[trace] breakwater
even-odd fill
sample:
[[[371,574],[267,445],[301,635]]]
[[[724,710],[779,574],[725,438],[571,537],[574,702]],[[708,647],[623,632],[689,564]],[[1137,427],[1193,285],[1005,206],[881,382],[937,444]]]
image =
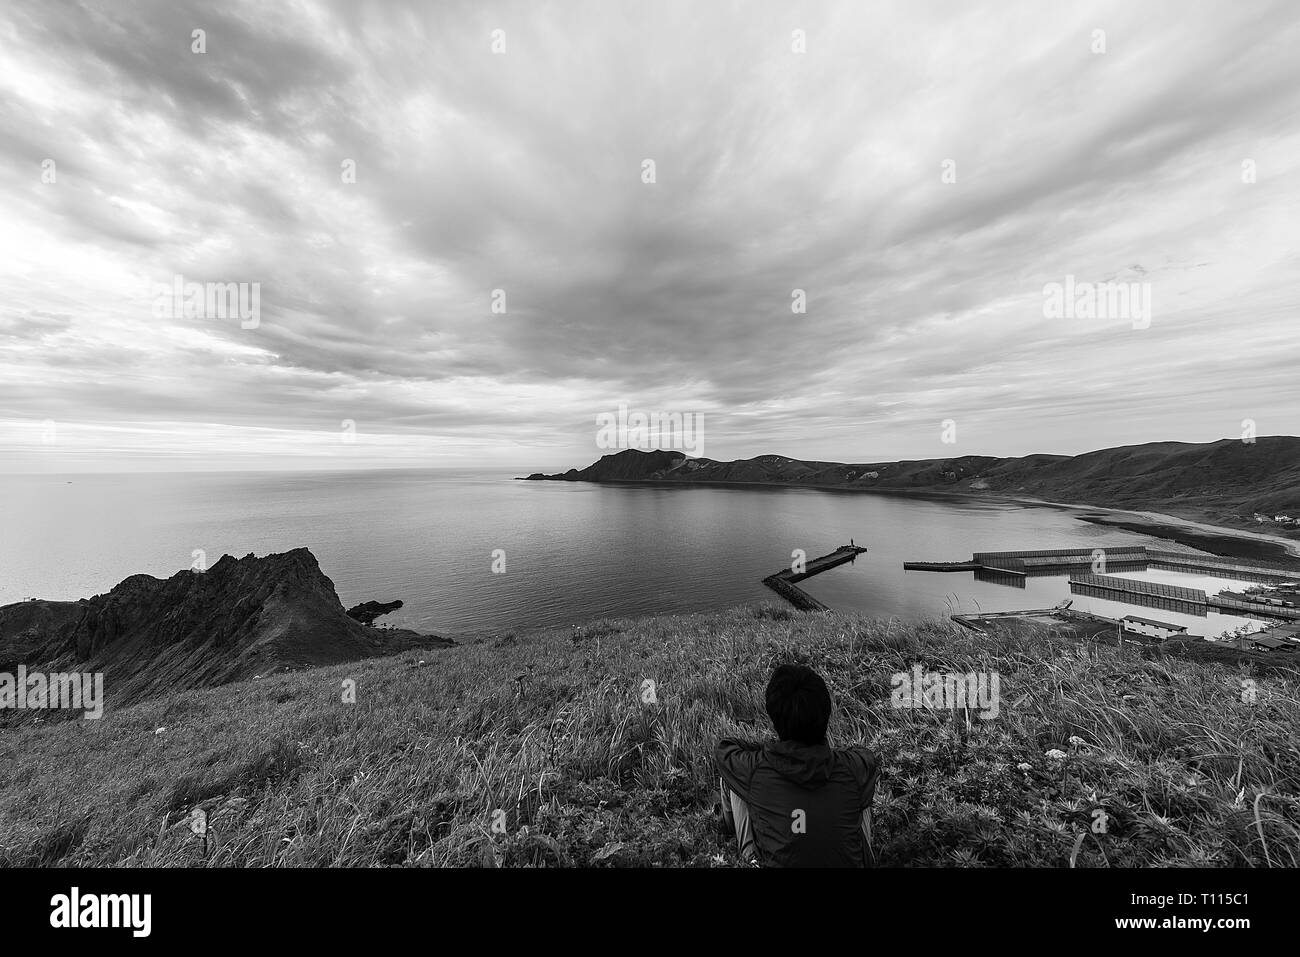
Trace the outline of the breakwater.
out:
[[[1069,584],[1071,594],[1100,598],[1201,617],[1208,616],[1209,605],[1206,593],[1200,590],[1112,576],[1087,574],[1070,577]]]
[[[845,563],[854,561],[858,555],[866,553],[868,548],[854,545],[842,545],[832,552],[809,561],[803,565],[797,565],[764,578],[763,583],[802,611],[824,611],[830,608],[798,587],[795,583]]]
[[[1207,594],[1201,590],[1155,582],[1123,578],[1109,575],[1085,574],[1070,577],[1071,590],[1074,591],[1076,586],[1085,586],[1124,594],[1166,599],[1191,604],[1207,604]]]
[[[1290,569],[1285,567],[1242,562],[1237,560],[1212,556],[1191,554],[1147,546],[1145,550],[1150,564],[1155,567],[1183,571],[1187,570],[1216,573],[1229,577],[1245,580],[1274,583],[1300,580],[1300,570]]]

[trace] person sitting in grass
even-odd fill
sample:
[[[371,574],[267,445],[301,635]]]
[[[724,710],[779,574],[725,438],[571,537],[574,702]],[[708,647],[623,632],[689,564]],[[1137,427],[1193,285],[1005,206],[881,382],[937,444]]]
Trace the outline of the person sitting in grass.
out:
[[[766,688],[766,708],[779,740],[762,743],[725,738],[718,742],[713,756],[721,774],[722,814],[737,838],[742,860],[755,865],[782,867],[867,867],[870,848],[870,809],[879,775],[879,759],[867,748],[832,749],[825,736],[833,705],[825,682],[813,669],[800,665],[786,664],[776,667]]]

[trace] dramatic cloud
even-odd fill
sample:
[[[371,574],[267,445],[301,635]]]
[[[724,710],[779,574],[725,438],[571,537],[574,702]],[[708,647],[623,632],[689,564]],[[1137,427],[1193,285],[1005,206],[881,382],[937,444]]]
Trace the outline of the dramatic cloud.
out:
[[[1236,437],[1250,418],[1261,434],[1297,433],[1295,289],[1300,288],[1300,14],[1292,3],[927,4],[610,2],[210,4],[191,2],[53,4],[21,0],[0,8],[0,471],[501,465],[550,471],[596,458],[596,415],[619,408],[704,416],[704,454],[719,459],[771,452],[855,461],[972,453],[1069,452],[1144,441]],[[1150,291],[1151,315],[1050,314],[1045,286],[1118,283]],[[179,308],[160,292],[179,279],[250,292],[257,283],[257,315]],[[956,422],[957,444],[941,443],[944,420]]]

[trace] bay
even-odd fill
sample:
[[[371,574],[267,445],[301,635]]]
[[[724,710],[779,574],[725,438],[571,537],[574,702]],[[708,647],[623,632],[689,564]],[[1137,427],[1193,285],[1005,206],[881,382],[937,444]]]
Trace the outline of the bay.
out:
[[[1070,595],[1066,577],[1030,578],[1021,589],[979,580],[970,573],[940,574],[902,570],[904,560],[958,560],[978,551],[1155,543],[1146,535],[1086,523],[1059,509],[998,503],[792,489],[623,486],[512,480],[519,471],[429,470],[349,472],[242,472],[0,476],[0,604],[31,598],[74,599],[101,593],[132,573],[169,576],[201,560],[211,566],[224,552],[239,556],[310,547],[346,605],[370,599],[405,601],[403,609],[381,620],[392,625],[449,635],[588,622],[600,618],[709,611],[779,599],[761,584],[762,578],[789,566],[796,548],[813,558],[853,539],[871,550],[856,561],[806,581],[801,587],[834,608],[911,619],[969,612],[1047,607]],[[1216,634],[1241,622],[1231,616],[1194,617],[1161,610],[1146,615],[1187,625],[1194,635]],[[1211,590],[1241,584],[1228,579],[1156,570],[1123,574]],[[1143,610],[1114,602],[1075,596],[1075,607],[1115,617]]]

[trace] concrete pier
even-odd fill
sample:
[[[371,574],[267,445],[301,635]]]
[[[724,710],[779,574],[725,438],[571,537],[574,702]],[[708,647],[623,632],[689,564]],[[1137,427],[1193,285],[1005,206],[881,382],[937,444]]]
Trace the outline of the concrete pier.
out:
[[[857,555],[866,553],[868,548],[852,545],[843,545],[832,552],[807,562],[802,572],[795,572],[793,568],[784,570],[763,579],[763,584],[775,591],[798,609],[808,611],[822,611],[829,610],[828,606],[809,595],[794,584],[827,570],[855,560]]]

